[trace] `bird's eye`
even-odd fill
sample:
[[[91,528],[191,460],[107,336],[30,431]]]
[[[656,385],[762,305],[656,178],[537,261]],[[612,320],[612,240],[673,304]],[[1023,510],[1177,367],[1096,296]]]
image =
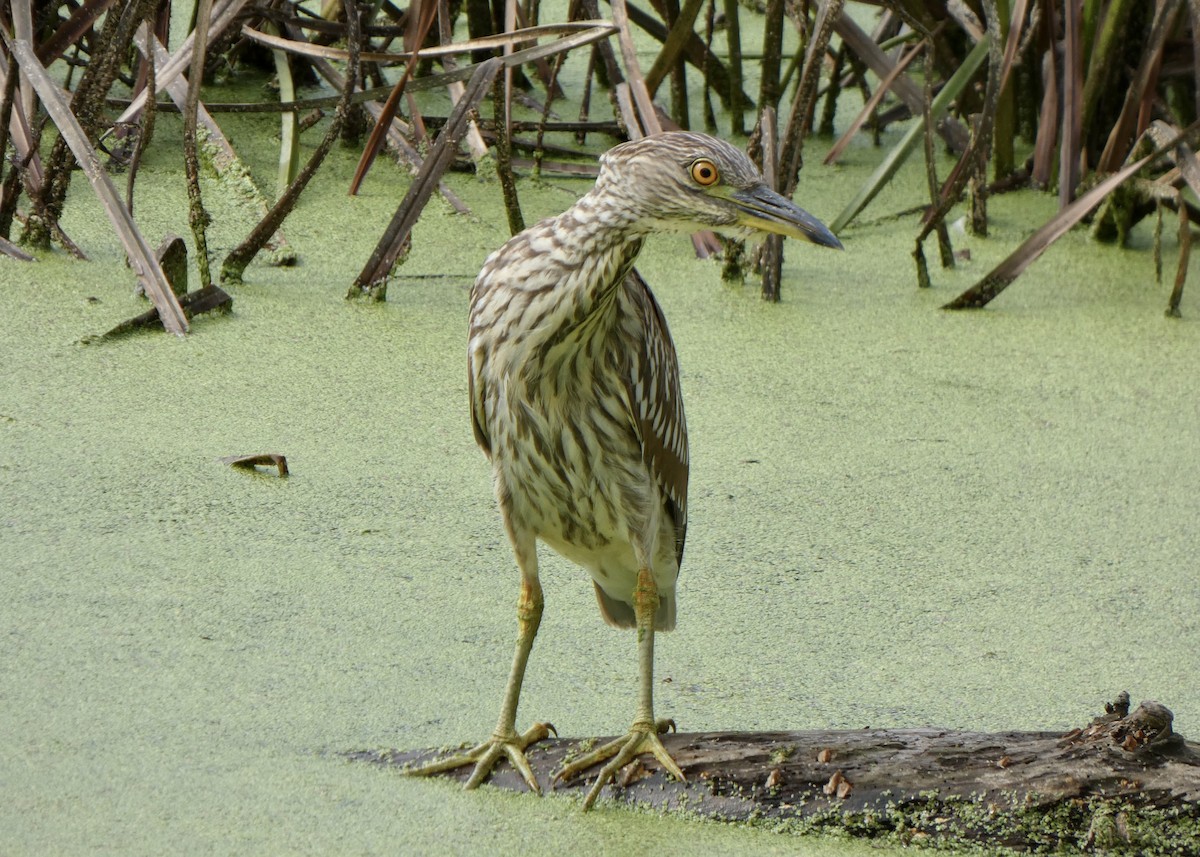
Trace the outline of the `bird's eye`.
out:
[[[718,181],[720,177],[718,169],[712,161],[705,158],[696,159],[691,165],[690,170],[690,175],[696,183],[703,187],[708,187],[713,185]]]

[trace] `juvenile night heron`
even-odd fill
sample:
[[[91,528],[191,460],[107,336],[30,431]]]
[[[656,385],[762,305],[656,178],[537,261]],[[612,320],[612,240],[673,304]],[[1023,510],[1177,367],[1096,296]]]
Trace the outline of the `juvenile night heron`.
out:
[[[536,793],[541,791],[525,755],[526,747],[548,735],[548,724],[538,723],[522,734],[515,731],[516,713],[525,670],[543,610],[536,546],[538,539],[590,572],[603,618],[612,626],[637,629],[641,694],[629,734],[581,756],[555,775],[564,781],[601,762],[606,762],[584,801],[587,809],[620,768],[641,754],[652,754],[676,779],[685,779],[658,737],[669,721],[656,721],[652,706],[654,632],[674,629],[676,621],[676,581],[685,542],[688,448],[676,355],[661,309],[633,265],[648,233],[710,229],[735,234],[776,233],[835,248],[842,246],[826,226],[765,185],[751,161],[731,144],[702,134],[673,131],[622,144],[601,156],[597,185],[571,208],[518,234],[486,260],[471,294],[468,358],[474,435],[493,466],[496,496],[521,575],[516,650],[496,729],[488,740],[468,751],[413,771],[423,775],[474,764],[467,789],[482,783],[499,759],[506,756]]]

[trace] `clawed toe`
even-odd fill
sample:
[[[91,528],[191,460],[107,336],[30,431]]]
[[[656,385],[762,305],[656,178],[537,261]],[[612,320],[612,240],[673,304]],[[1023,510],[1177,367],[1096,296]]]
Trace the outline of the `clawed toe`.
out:
[[[677,764],[666,749],[658,735],[674,728],[674,721],[661,720],[654,723],[653,728],[648,728],[649,724],[636,726],[625,736],[610,742],[585,754],[556,773],[551,783],[566,782],[585,770],[608,759],[584,799],[583,810],[590,809],[604,786],[613,781],[620,770],[641,755],[652,755],[665,770],[681,782],[686,782],[686,778]]]
[[[551,734],[558,735],[552,724],[538,722],[524,733],[495,734],[486,741],[465,752],[406,771],[409,776],[428,776],[438,774],[469,765],[474,765],[474,769],[465,784],[464,789],[474,789],[487,778],[501,757],[506,757],[522,777],[531,791],[540,795],[541,789],[525,754],[526,749],[531,745],[546,738]]]

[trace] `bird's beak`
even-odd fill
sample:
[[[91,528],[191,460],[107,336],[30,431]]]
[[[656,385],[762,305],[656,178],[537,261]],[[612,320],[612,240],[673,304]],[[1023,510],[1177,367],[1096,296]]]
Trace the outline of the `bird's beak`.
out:
[[[770,189],[764,183],[753,187],[731,193],[728,198],[738,211],[739,225],[762,231],[796,238],[819,245],[843,250],[839,240],[824,224],[782,195]]]

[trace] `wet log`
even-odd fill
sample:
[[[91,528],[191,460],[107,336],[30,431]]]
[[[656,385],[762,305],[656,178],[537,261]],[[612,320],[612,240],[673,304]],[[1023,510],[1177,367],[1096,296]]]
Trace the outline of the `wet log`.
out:
[[[1200,854],[1200,746],[1171,732],[1172,712],[1156,702],[1144,702],[1131,714],[1126,693],[1086,727],[1068,732],[1017,732],[983,733],[928,728],[754,733],[677,733],[662,738],[688,780],[682,784],[668,777],[652,758],[632,763],[603,795],[628,803],[726,821],[749,821],[796,832],[841,831],[858,836],[937,844],[978,843],[1021,851],[1096,851],[1138,854]],[[553,773],[597,742],[550,738],[529,749],[528,759],[543,789],[581,795],[590,784],[586,779],[555,784]],[[350,759],[403,769],[429,762],[447,750],[359,751],[346,754]],[[503,760],[489,778],[492,786],[514,791],[528,791],[520,776]],[[442,775],[465,782],[471,768],[461,768]]]
[[[219,286],[211,285],[180,296],[178,300],[185,317],[190,321],[194,316],[215,311],[223,313],[231,311],[233,298]],[[90,344],[115,339],[135,331],[150,328],[156,328],[161,326],[157,307],[124,321],[102,334],[87,336],[79,340],[80,344]]]

